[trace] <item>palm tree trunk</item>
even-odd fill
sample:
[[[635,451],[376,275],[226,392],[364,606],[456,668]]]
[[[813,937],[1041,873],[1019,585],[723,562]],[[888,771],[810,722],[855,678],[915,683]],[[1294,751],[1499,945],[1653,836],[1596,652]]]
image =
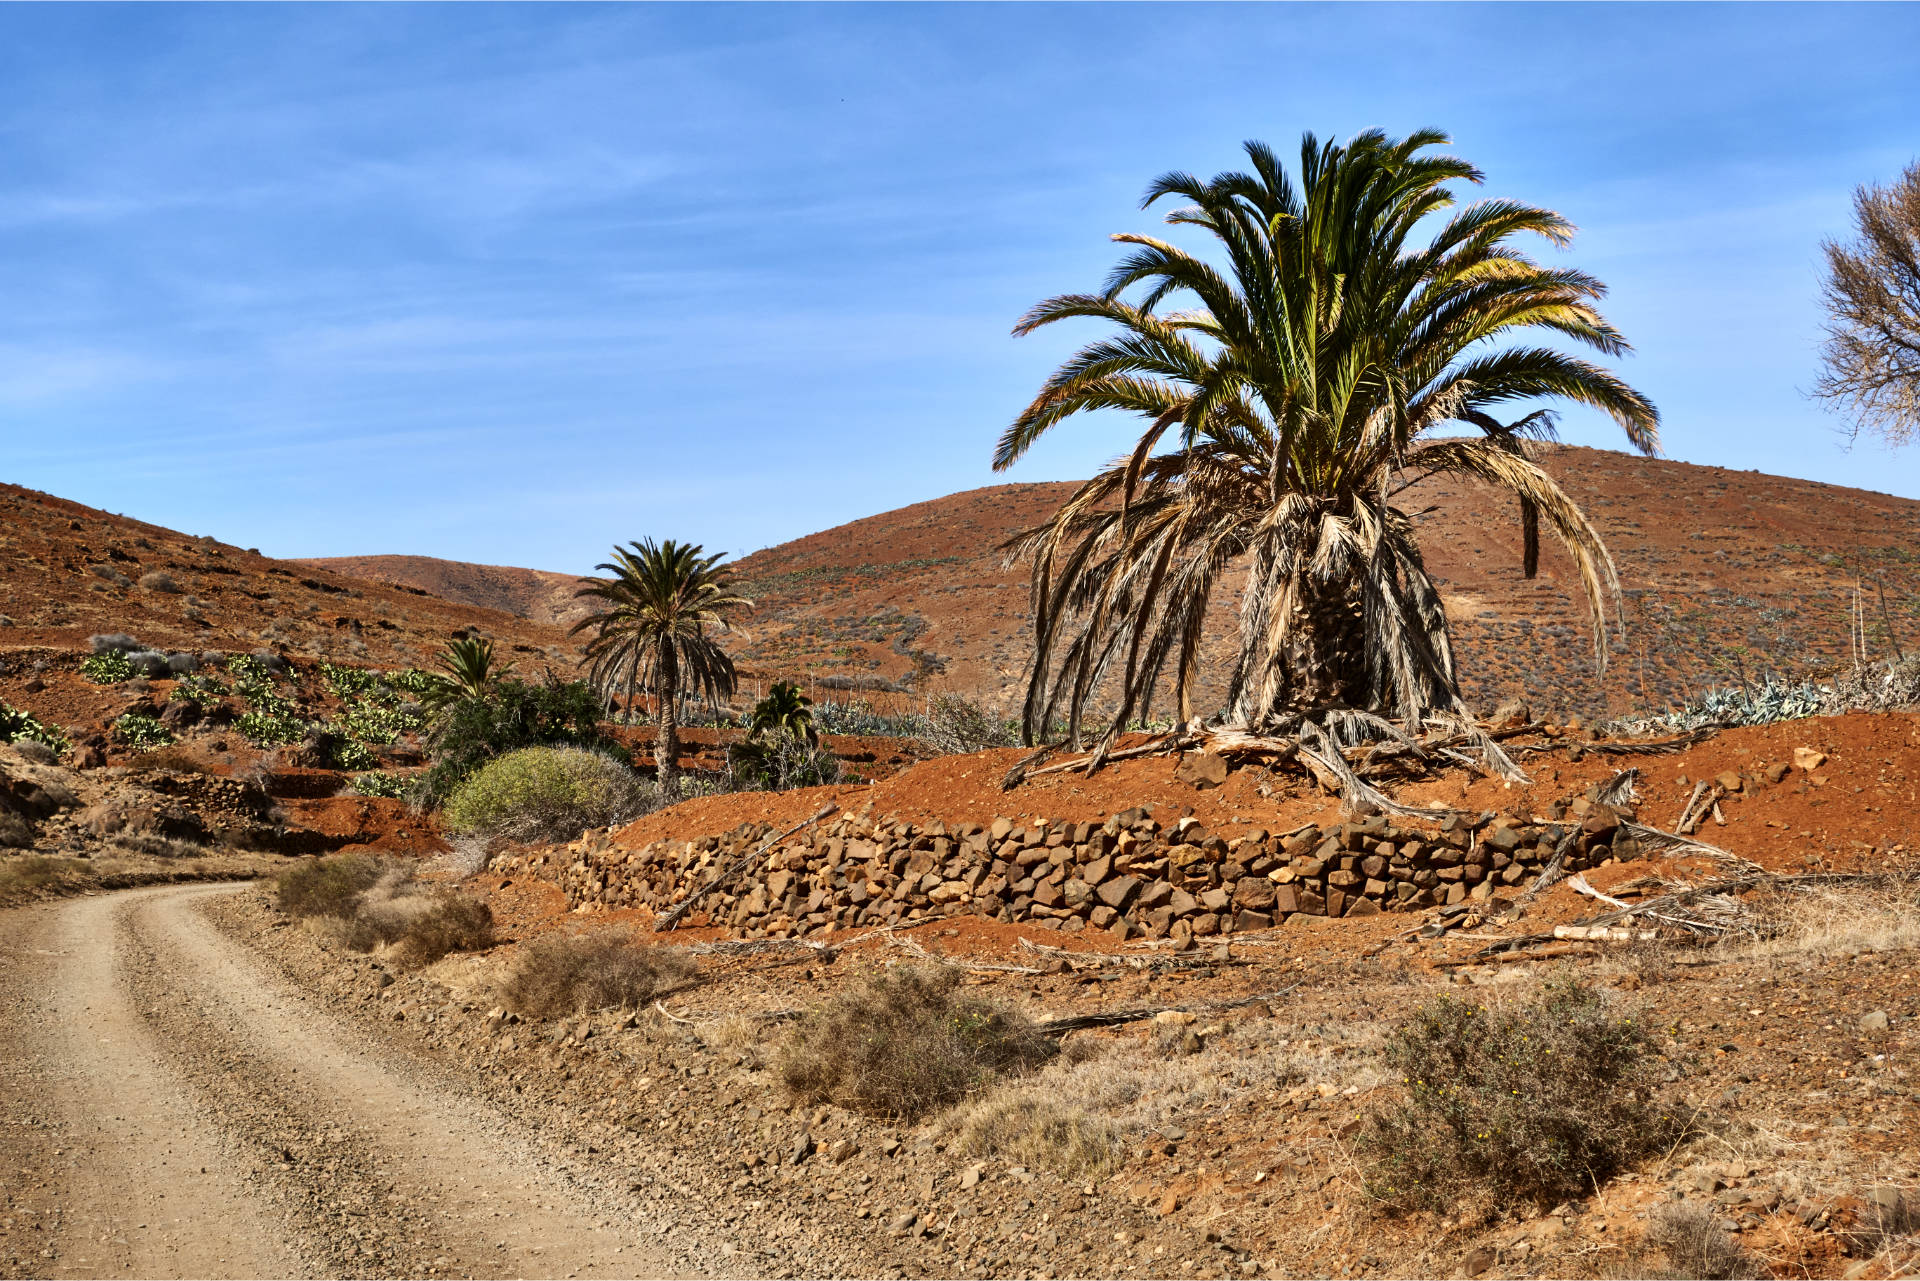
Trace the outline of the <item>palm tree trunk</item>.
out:
[[[1262,726],[1290,713],[1313,712],[1332,705],[1367,707],[1374,701],[1367,670],[1363,612],[1357,583],[1326,584],[1303,568],[1262,594],[1268,604],[1243,620],[1242,663],[1246,678],[1238,712],[1250,726]],[[1260,572],[1266,567],[1257,559],[1253,571]]]
[[[679,795],[678,746],[678,715],[677,700],[678,690],[677,651],[669,640],[663,644],[658,665],[659,687],[657,691],[658,719],[656,743],[656,765],[658,778],[663,791],[670,799]]]
[[[1362,612],[1355,584],[1322,584],[1311,574],[1301,574],[1293,600],[1292,614],[1278,657],[1290,673],[1288,710],[1304,711],[1339,705],[1366,707],[1372,702],[1367,671]]]

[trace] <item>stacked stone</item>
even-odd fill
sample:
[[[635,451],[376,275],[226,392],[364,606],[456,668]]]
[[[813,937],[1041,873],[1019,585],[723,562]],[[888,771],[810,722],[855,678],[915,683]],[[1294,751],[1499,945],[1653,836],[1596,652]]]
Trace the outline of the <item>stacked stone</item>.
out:
[[[1537,874],[1569,833],[1568,870],[1640,856],[1618,811],[1583,799],[1555,822],[1536,823],[1509,816],[1456,817],[1436,825],[1398,825],[1379,817],[1273,835],[1257,828],[1227,839],[1186,818],[1166,829],[1143,810],[1130,810],[1100,823],[1043,821],[916,825],[847,817],[771,851],[753,874],[701,901],[686,923],[720,925],[739,937],[795,937],[963,914],[1072,931],[1105,930],[1117,938],[1212,937],[1269,928],[1292,915],[1355,917],[1490,897]],[[724,835],[623,849],[602,833],[565,847],[552,870],[575,909],[665,908],[682,900],[773,833],[764,825],[746,824]]]

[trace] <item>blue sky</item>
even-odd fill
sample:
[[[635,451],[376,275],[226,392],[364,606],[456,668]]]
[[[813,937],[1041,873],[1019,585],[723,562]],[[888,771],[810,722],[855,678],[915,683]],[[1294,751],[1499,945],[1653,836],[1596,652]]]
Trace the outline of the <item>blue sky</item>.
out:
[[[0,478],[284,556],[398,552],[582,571],[618,539],[673,535],[739,553],[875,512],[993,481],[992,441],[1056,360],[1095,328],[1015,340],[1009,326],[1038,297],[1096,286],[1115,255],[1107,233],[1158,227],[1137,197],[1157,172],[1233,167],[1244,137],[1294,151],[1300,134],[1440,126],[1489,177],[1485,191],[1557,207],[1583,229],[1563,259],[1609,282],[1608,313],[1638,348],[1620,368],[1663,409],[1668,455],[1920,496],[1920,451],[1842,450],[1836,420],[1803,397],[1817,367],[1819,240],[1845,230],[1853,185],[1892,177],[1920,151],[1920,6],[1087,6],[6,6],[0,18]],[[1119,449],[1132,425],[1088,420],[1045,441],[1010,479],[1078,478]],[[1618,446],[1606,423],[1569,415],[1571,440]]]

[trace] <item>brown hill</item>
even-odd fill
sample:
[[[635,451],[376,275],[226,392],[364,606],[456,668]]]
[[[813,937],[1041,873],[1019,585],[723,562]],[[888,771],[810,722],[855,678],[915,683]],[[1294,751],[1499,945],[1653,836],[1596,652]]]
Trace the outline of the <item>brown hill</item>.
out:
[[[1565,557],[1549,539],[1536,580],[1521,576],[1519,526],[1510,500],[1458,480],[1426,480],[1401,498],[1411,510],[1433,506],[1424,535],[1429,565],[1443,583],[1470,698],[1483,707],[1517,694],[1552,714],[1614,712],[1665,705],[1707,685],[1762,675],[1822,673],[1846,661],[1857,593],[1872,653],[1920,640],[1920,502],[1805,481],[1574,447],[1557,447],[1541,457],[1599,526],[1621,567],[1625,631],[1609,638],[1613,658],[1604,680],[1595,676],[1590,629]],[[215,630],[255,642],[272,627],[283,644],[349,652],[358,639],[373,662],[434,647],[453,626],[480,625],[523,646],[567,646],[560,624],[579,616],[571,575],[398,555],[277,563],[175,534],[9,488],[12,510],[29,518],[5,567],[16,638],[157,626],[154,643],[188,643],[198,632],[181,618],[182,600],[88,576],[95,563],[141,571],[185,564]],[[991,486],[883,513],[752,554],[738,564],[757,606],[735,650],[754,682],[793,676],[824,690],[886,690],[908,699],[938,688],[967,692],[1006,708],[1017,705],[1030,643],[1025,570],[1005,567],[994,548],[1011,533],[1046,518],[1072,486],[1056,483]],[[1210,665],[1219,670],[1231,641],[1235,592],[1219,602]]]
[[[1588,510],[1618,561],[1624,588],[1624,636],[1616,632],[1607,676],[1596,678],[1591,631],[1564,553],[1548,539],[1536,579],[1522,576],[1518,517],[1511,500],[1461,480],[1427,480],[1401,497],[1413,511],[1434,504],[1424,535],[1428,564],[1443,584],[1470,698],[1483,706],[1520,694],[1544,711],[1595,713],[1665,705],[1707,685],[1768,673],[1823,672],[1845,661],[1857,582],[1873,653],[1920,640],[1920,502],[1812,482],[1576,447],[1545,450],[1541,461]],[[1030,643],[1025,572],[1004,567],[994,547],[1015,530],[1042,521],[1072,488],[1062,483],[988,487],[885,513],[752,554],[740,564],[758,606],[741,657],[761,671],[808,676],[817,683],[974,691],[1010,707],[1017,703]],[[1225,657],[1236,601],[1232,592],[1217,607],[1213,667]]]
[[[465,563],[415,555],[373,555],[344,557],[310,558],[293,562],[338,573],[422,590],[449,601],[506,612],[537,622],[566,627],[593,611],[573,596],[580,581],[577,576],[541,570]]]
[[[77,649],[94,633],[126,633],[155,648],[249,650],[263,646],[292,654],[386,666],[424,663],[456,630],[473,630],[495,638],[504,649],[543,661],[570,661],[563,631],[526,618],[296,562],[276,560],[208,538],[195,537],[12,485],[0,486],[0,649],[36,646]]]

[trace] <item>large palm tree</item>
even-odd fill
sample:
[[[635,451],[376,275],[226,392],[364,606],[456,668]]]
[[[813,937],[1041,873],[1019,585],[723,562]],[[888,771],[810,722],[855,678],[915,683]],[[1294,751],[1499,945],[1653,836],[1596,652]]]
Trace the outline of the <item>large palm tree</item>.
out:
[[[1111,321],[1120,331],[1081,349],[1056,370],[1000,439],[993,465],[1005,470],[1053,425],[1081,412],[1118,408],[1148,420],[1131,451],[1079,488],[1050,521],[1009,541],[1008,551],[1031,558],[1036,657],[1024,710],[1029,741],[1064,714],[1075,746],[1090,695],[1115,676],[1118,709],[1093,761],[1101,760],[1122,726],[1146,715],[1169,663],[1180,721],[1191,722],[1207,602],[1228,571],[1245,566],[1237,655],[1227,689],[1227,724],[1262,734],[1378,734],[1420,730],[1429,716],[1466,722],[1441,596],[1423,564],[1413,517],[1394,499],[1428,475],[1464,474],[1517,495],[1533,574],[1541,520],[1569,551],[1592,611],[1597,661],[1605,661],[1605,593],[1618,583],[1608,551],[1579,509],[1529,455],[1527,441],[1554,438],[1554,417],[1540,409],[1506,421],[1495,415],[1546,397],[1588,405],[1613,417],[1640,451],[1657,451],[1657,410],[1611,372],[1552,346],[1503,343],[1525,330],[1618,356],[1629,347],[1594,307],[1605,287],[1581,271],[1537,265],[1510,242],[1528,232],[1563,247],[1574,229],[1560,214],[1508,200],[1484,200],[1456,210],[1449,183],[1482,179],[1467,162],[1429,151],[1448,139],[1430,130],[1397,141],[1373,130],[1341,146],[1303,139],[1297,186],[1268,146],[1247,143],[1252,173],[1167,174],[1149,186],[1144,205],[1172,196],[1188,202],[1166,220],[1213,237],[1208,257],[1150,235],[1115,235],[1131,248],[1099,291],[1042,301],[1015,328],[1020,335],[1072,317]]]
[[[575,624],[573,634],[592,628],[595,633],[586,650],[589,681],[609,700],[622,693],[630,708],[639,690],[651,691],[657,704],[656,760],[659,780],[668,794],[678,794],[678,699],[683,689],[713,699],[731,696],[737,683],[734,664],[710,633],[730,630],[729,613],[753,607],[750,600],[732,591],[730,570],[720,565],[722,554],[704,555],[700,545],[644,540],[613,549],[613,559],[595,567],[612,577],[585,580],[575,597],[599,600],[608,608]]]

